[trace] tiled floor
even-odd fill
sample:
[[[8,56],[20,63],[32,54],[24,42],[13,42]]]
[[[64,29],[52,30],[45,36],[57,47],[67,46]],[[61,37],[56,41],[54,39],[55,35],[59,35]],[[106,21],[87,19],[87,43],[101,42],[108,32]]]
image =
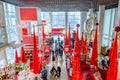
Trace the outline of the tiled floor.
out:
[[[61,61],[61,59],[59,59],[55,62],[52,62],[52,59],[50,62],[47,66],[49,71],[48,76],[48,80],[68,80],[68,79],[66,68],[65,61],[64,57]],[[51,68],[54,63],[55,67],[57,67],[59,65],[61,68],[61,77],[59,78],[53,78],[50,73]]]

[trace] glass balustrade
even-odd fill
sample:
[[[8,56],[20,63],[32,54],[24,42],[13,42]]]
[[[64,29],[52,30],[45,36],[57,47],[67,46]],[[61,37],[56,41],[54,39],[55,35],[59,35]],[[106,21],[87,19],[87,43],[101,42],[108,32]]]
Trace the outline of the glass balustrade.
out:
[[[7,42],[7,37],[6,34],[7,36],[5,29],[5,27],[1,27],[0,25],[0,47],[4,46]]]

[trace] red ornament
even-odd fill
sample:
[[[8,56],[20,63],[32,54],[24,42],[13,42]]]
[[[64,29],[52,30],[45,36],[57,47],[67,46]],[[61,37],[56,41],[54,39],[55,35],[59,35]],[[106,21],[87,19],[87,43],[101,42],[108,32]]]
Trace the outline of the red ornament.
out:
[[[80,26],[80,24],[77,24],[76,27],[79,28]]]
[[[65,53],[69,53],[70,51],[70,46],[69,45],[65,45],[64,47],[64,51]]]
[[[115,29],[116,32],[119,32],[120,30],[120,26],[116,26]]]

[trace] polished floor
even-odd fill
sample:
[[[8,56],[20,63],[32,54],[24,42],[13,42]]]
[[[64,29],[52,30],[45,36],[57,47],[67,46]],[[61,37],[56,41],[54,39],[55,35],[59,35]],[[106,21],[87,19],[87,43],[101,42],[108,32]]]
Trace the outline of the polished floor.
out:
[[[65,59],[63,55],[63,59],[58,58],[58,61],[57,58],[55,62],[54,63],[51,59],[50,62],[47,66],[48,70],[48,80],[68,80],[68,77],[66,68]],[[55,65],[55,67],[56,69],[58,65],[59,66],[61,67],[61,74],[60,78],[55,77],[51,76],[50,71],[53,65]]]

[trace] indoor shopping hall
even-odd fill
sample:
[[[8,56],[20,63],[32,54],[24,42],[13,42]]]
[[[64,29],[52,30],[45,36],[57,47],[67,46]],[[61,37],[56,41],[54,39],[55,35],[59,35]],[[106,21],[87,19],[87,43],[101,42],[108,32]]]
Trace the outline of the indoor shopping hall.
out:
[[[0,80],[120,80],[120,0],[0,0]]]

